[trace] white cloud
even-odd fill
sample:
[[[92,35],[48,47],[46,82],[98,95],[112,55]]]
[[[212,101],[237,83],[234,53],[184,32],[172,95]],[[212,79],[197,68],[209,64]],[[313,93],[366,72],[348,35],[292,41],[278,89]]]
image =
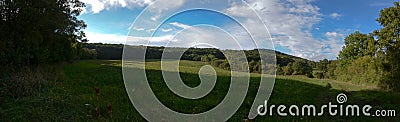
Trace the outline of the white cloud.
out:
[[[126,38],[127,40],[126,36],[118,34],[107,34],[91,32],[85,32],[86,36],[89,41],[89,43],[106,43],[121,44],[125,43]]]
[[[83,2],[87,5],[88,8],[90,8],[90,11],[94,13],[98,13],[104,10],[105,8],[106,10],[108,9],[117,7],[128,8],[143,7],[153,3],[156,0],[80,0]]]
[[[98,0],[80,0],[89,6],[91,7],[91,12],[95,13],[99,13],[101,11],[105,8],[104,2],[102,2]]]
[[[146,32],[151,33],[155,31],[156,29],[153,28],[151,29],[146,30]]]
[[[336,19],[337,18],[341,17],[342,15],[338,13],[331,13],[329,16],[332,18]]]
[[[171,25],[182,28],[182,29],[186,29],[191,27],[191,26],[177,22],[172,22],[174,23],[168,23]]]
[[[197,25],[199,26],[195,26],[189,27],[184,30],[177,33],[175,37],[173,37],[172,42],[168,43],[169,44],[165,46],[176,47],[185,47],[204,46],[201,44],[206,44],[209,46],[222,49],[240,49],[242,45],[238,45],[232,37],[236,35],[230,35],[221,29],[217,27],[208,25]],[[238,42],[241,41],[245,41],[243,40],[237,40]]]
[[[89,40],[89,43],[101,43],[120,44],[125,44],[125,43],[129,44],[146,45],[148,41],[146,40],[150,40],[151,43],[154,43],[167,42],[174,39],[172,35],[168,35],[157,37],[141,37],[127,36],[119,34],[108,34],[92,32],[85,32],[88,40]],[[128,43],[127,41],[128,39]]]
[[[174,37],[171,35],[164,35],[166,36],[154,37],[139,37],[129,36],[128,38],[128,42],[126,43],[131,44],[140,44],[144,45],[143,44],[148,42],[149,39],[151,43],[157,42],[155,43],[163,42],[167,42],[173,40]]]
[[[293,8],[289,8],[289,12],[301,14],[303,13],[308,14],[319,14],[319,12],[317,12],[321,9],[316,6],[309,4],[300,2],[299,0],[300,4],[292,7]]]
[[[327,32],[326,31],[325,36],[330,37],[343,37],[344,35],[337,32]]]
[[[169,32],[173,30],[174,29],[162,29],[163,32]]]
[[[327,44],[323,43],[322,40],[314,38],[311,31],[317,27],[313,27],[322,20],[322,14],[319,12],[320,8],[312,4],[313,0],[290,0],[286,1],[276,0],[248,0],[249,5],[253,7],[267,26],[273,38],[274,43],[279,46],[284,47],[290,50],[289,54],[309,59],[313,59],[320,56],[324,52],[324,48],[327,47]],[[237,5],[236,3],[231,5],[232,6],[225,11],[231,15],[245,18],[253,15],[246,14],[245,10],[246,8],[241,5]],[[253,22],[249,20],[243,25],[250,25],[246,28],[263,28],[258,25],[250,24]]]
[[[324,48],[325,53],[327,53],[326,57],[325,58],[335,59],[339,53],[342,48],[343,44],[344,36],[345,35],[338,32],[328,32],[324,35],[328,38],[322,42],[327,46]]]
[[[290,50],[289,54],[309,59],[313,59],[317,60],[323,57],[332,57],[337,56],[337,52],[341,49],[343,34],[335,32],[329,32],[325,33],[326,39],[314,38],[312,32],[316,30],[324,30],[314,26],[316,26],[321,21],[323,16],[320,12],[320,8],[313,4],[314,0],[246,0],[246,2],[258,12],[263,22],[267,24],[268,29],[272,36],[275,44]],[[123,7],[127,8],[142,7],[153,4],[150,8],[152,15],[150,20],[142,23],[149,23],[159,21],[159,18],[164,18],[161,14],[165,11],[183,6],[186,0],[177,0],[173,2],[169,1],[164,1],[163,4],[154,4],[156,0],[82,0],[86,3],[88,3],[90,9],[86,10],[96,13],[115,7]],[[234,3],[228,6],[230,7],[224,9],[224,12],[232,16],[240,18],[251,18],[255,17],[254,14],[248,14],[249,8],[241,4]],[[254,20],[248,19],[244,19],[242,24],[249,28],[256,30],[260,30],[259,33],[251,33],[256,37],[263,37],[265,32],[263,26],[259,26]],[[177,28],[163,29],[160,31],[167,32],[175,31],[177,29],[190,29],[192,26],[177,22],[168,23]],[[117,40],[121,36],[113,35],[99,35],[99,37],[104,36],[103,40]],[[159,40],[173,39],[169,35],[162,37],[156,37],[154,42],[164,42]],[[211,39],[212,33],[208,38],[204,35],[200,36],[193,33],[191,38]],[[138,42],[145,41],[145,37],[129,37],[129,39],[133,39]],[[145,27],[136,28],[136,30],[151,32],[155,29],[149,29]],[[339,13],[332,13],[329,17],[336,18],[341,16]],[[233,34],[241,35],[241,32],[233,32]],[[95,38],[98,40],[102,40],[101,38]],[[188,32],[186,35],[190,35]],[[122,39],[124,42],[126,39]]]
[[[146,29],[144,28],[132,28],[135,30],[140,31],[144,31]]]
[[[157,1],[151,2],[152,3],[151,6],[148,7],[148,11],[149,11],[155,14],[155,15],[151,17],[151,20],[156,21],[163,15],[163,12],[168,11],[173,9],[178,8],[184,4],[185,2],[185,0],[174,0],[173,2],[168,0],[161,0]]]

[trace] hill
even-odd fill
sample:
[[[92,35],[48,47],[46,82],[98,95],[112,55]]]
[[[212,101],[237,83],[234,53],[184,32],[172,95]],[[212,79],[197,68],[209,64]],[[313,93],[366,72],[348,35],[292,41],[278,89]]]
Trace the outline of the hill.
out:
[[[239,53],[243,51],[245,53],[248,63],[250,72],[257,73],[261,73],[262,68],[268,69],[264,73],[270,74],[274,74],[274,70],[276,67],[276,74],[297,75],[306,75],[312,78],[312,68],[315,68],[316,62],[312,61],[302,58],[286,54],[281,52],[268,49],[241,50],[221,50],[213,48],[188,48],[180,59],[184,60],[199,61],[208,62],[213,65],[220,68],[230,70],[229,63],[226,59],[230,55],[234,56],[239,55]],[[119,44],[113,44],[91,43],[85,43],[83,46],[86,51],[81,57],[84,59],[90,59],[113,60],[122,60],[122,52],[125,45]],[[166,47],[157,47],[147,46],[146,59],[161,59],[162,54],[165,48]],[[263,58],[266,58],[264,64],[261,64],[261,61],[259,51],[264,52]],[[144,48],[144,46],[130,46],[130,48]],[[291,66],[296,63],[299,64],[297,69]],[[239,61],[235,63],[241,64],[245,63],[244,61]],[[290,69],[287,71],[283,70],[284,66],[285,67]],[[184,48],[173,48],[176,50],[181,50]],[[240,60],[239,58],[234,60]]]

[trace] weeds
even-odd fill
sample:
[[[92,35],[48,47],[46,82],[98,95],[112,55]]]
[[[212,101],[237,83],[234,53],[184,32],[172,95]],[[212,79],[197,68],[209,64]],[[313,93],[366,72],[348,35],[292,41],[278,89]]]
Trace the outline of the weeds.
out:
[[[52,66],[43,66],[31,67],[25,66],[27,67],[22,67],[17,69],[13,68],[7,68],[7,72],[5,76],[3,73],[3,77],[0,80],[0,96],[1,98],[8,97],[15,99],[17,99],[28,96],[31,96],[40,91],[44,90],[45,87],[53,84],[57,81],[58,81],[60,75],[58,72],[56,67]]]
[[[86,115],[88,120],[94,119],[93,118],[93,117],[94,116],[92,112],[93,110],[96,117],[97,115],[97,120],[102,120],[102,114],[101,109],[102,111],[103,105],[101,104],[100,93],[100,88],[98,87],[94,87],[96,98],[96,99],[93,105],[91,104],[85,104],[85,107],[86,105],[88,109]],[[108,119],[112,119],[112,104],[109,104],[105,107],[107,108],[107,112],[106,114],[108,118]]]

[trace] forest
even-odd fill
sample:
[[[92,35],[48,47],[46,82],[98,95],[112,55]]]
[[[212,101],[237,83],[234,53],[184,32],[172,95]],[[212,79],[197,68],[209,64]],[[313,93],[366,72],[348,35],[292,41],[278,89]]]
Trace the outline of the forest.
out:
[[[312,72],[312,68],[316,66],[316,62],[301,58],[285,54],[280,52],[267,49],[256,49],[252,50],[244,50],[249,67],[249,71],[253,73],[261,73],[261,67],[268,69],[266,74],[274,74],[275,63],[276,65],[278,75],[306,75],[313,78]],[[228,60],[225,58],[231,55],[236,55],[243,50],[220,50],[213,48],[190,48],[186,49],[182,48],[167,47],[167,48],[174,49],[178,52],[178,50],[187,50],[182,54],[181,60],[200,61],[207,62],[213,66],[222,68],[223,69],[230,70],[230,66]],[[90,43],[83,44],[83,49],[84,53],[81,53],[81,59],[90,59],[113,60],[121,60],[124,45],[118,44],[112,44]],[[148,46],[146,52],[146,59],[161,59],[163,52],[166,47],[160,47]],[[264,64],[261,64],[261,60],[260,57],[266,58]],[[266,55],[260,56],[259,51],[264,51]],[[144,46],[130,46],[136,48],[144,48]],[[245,61],[235,63],[245,63]]]

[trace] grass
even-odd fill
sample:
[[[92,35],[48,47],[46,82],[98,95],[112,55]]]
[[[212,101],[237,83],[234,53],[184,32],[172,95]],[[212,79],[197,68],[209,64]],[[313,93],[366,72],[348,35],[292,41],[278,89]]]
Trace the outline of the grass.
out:
[[[343,82],[335,80],[329,79],[325,79],[309,78],[303,75],[290,75],[288,76],[277,76],[278,80],[279,79],[296,80],[309,83],[311,84],[315,84],[317,85],[330,87],[333,89],[340,90],[349,91],[353,91],[370,90],[378,90],[380,89],[376,86],[371,84],[357,84],[349,82]]]
[[[65,66],[59,80],[50,87],[40,91],[36,94],[16,99],[5,97],[0,107],[0,121],[90,121],[94,120],[105,121],[111,120],[116,121],[145,121],[132,105],[125,90],[121,69],[121,61],[116,61],[89,60],[85,61],[79,61]],[[321,105],[329,102],[336,103],[336,94],[345,92],[349,100],[345,103],[362,105],[367,104],[371,105],[376,109],[391,109],[400,110],[400,93],[390,93],[376,90],[373,86],[351,84],[343,82],[331,80],[312,79],[300,76],[278,76],[275,85],[269,104],[280,105],[299,105],[310,104]],[[218,80],[213,90],[208,95],[201,99],[197,100],[189,100],[180,97],[171,92],[163,81],[160,69],[160,61],[148,61],[146,64],[146,71],[150,85],[158,99],[165,105],[173,110],[185,113],[200,113],[209,110],[218,104],[224,97],[228,90],[230,82],[230,76],[228,71],[216,68],[218,75]],[[315,117],[284,117],[273,115],[275,116],[258,116],[254,121],[360,121],[400,121],[399,116],[395,117],[333,117],[329,116]],[[229,121],[240,121],[247,118],[248,113],[256,94],[260,78],[258,74],[251,74],[249,91],[241,107],[232,117]],[[197,74],[201,66],[208,65],[203,62],[181,61],[180,66],[181,76],[184,82],[189,86],[197,86],[200,82]],[[94,88],[99,88],[100,92],[97,96]],[[112,113],[109,113],[108,106],[112,105]],[[131,62],[130,66],[134,68],[137,64]]]

